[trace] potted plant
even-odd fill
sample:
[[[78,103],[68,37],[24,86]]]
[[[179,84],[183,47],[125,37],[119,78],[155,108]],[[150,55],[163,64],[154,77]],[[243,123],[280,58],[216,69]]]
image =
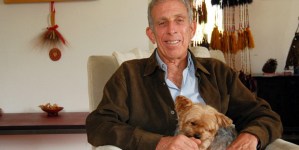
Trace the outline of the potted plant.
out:
[[[277,66],[277,60],[272,58],[268,59],[267,61],[264,65],[262,69],[263,72],[269,74],[275,73]]]

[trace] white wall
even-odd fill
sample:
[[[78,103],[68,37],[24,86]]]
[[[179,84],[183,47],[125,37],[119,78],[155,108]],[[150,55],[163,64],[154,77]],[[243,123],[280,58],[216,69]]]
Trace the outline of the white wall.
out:
[[[36,46],[36,37],[43,33],[48,25],[49,3],[9,4],[0,3],[0,107],[5,112],[38,112],[41,110],[36,106],[49,102],[56,103],[65,107],[64,111],[88,111],[87,78],[86,64],[88,56],[102,54],[109,55],[116,50],[129,50],[136,47],[144,50],[148,48],[148,41],[144,31],[147,25],[146,16],[147,0],[121,0],[117,1],[105,0],[85,0],[83,1],[61,2],[55,3],[56,9],[56,22],[59,26],[58,30],[62,33],[69,43],[69,47],[62,49],[62,57],[60,61],[56,62],[51,61],[48,56],[49,49],[42,49]]]
[[[51,61],[48,56],[48,49],[41,49],[36,46],[36,37],[43,32],[48,25],[49,3],[5,4],[1,0],[0,5],[0,107],[5,113],[18,112],[40,112],[38,105],[48,103],[46,102],[56,103],[64,107],[66,112],[83,111],[88,111],[87,71],[86,66],[88,56],[93,55],[111,55],[114,50],[129,50],[136,47],[144,50],[148,49],[148,41],[145,33],[145,29],[147,25],[147,0],[87,0],[55,3],[56,9],[56,22],[59,26],[58,30],[63,34],[70,44],[70,46],[62,50],[62,58],[57,62]],[[82,150],[91,149],[91,146],[87,143],[86,134],[81,134],[75,135],[71,134],[63,135],[60,134],[56,135],[24,135],[0,136],[0,150],[46,150],[50,149],[63,150]]]
[[[299,10],[298,8],[299,4],[299,0],[254,0],[253,4],[250,7],[250,15],[251,29],[255,39],[255,43],[256,47],[252,52],[252,61],[252,68],[254,73],[261,73],[262,67],[265,62],[270,58],[275,58],[278,62],[277,71],[281,73],[284,69],[285,64],[289,49],[296,31],[297,26],[299,22],[298,18],[299,16]]]

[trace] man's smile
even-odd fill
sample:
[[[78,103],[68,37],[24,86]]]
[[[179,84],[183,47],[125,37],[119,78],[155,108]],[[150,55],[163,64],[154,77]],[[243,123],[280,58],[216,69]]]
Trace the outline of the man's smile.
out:
[[[165,43],[172,45],[176,44],[180,42],[180,40],[169,40],[164,42],[167,42]]]

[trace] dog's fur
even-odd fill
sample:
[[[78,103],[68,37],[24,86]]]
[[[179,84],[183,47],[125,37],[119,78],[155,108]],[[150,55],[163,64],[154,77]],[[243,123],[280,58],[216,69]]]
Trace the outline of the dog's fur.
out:
[[[183,134],[189,137],[194,137],[201,140],[202,143],[199,146],[199,150],[225,150],[228,145],[235,139],[236,132],[232,123],[232,120],[212,107],[211,106],[198,103],[199,104],[194,104],[191,100],[183,96],[177,96],[175,103],[175,107],[178,117],[178,129],[177,134]]]

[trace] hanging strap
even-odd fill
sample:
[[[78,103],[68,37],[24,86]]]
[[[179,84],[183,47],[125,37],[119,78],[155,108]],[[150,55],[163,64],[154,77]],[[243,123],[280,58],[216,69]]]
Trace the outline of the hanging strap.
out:
[[[51,24],[52,27],[55,26],[55,12],[54,1],[51,1],[51,5],[50,10],[51,8],[50,12]]]
[[[57,37],[58,37],[60,41],[64,44],[66,44],[66,40],[65,39],[62,35],[57,29],[59,27],[55,22],[55,12],[56,12],[55,10],[54,1],[51,1],[50,6],[50,20],[51,26],[47,28],[48,30],[49,31]]]

